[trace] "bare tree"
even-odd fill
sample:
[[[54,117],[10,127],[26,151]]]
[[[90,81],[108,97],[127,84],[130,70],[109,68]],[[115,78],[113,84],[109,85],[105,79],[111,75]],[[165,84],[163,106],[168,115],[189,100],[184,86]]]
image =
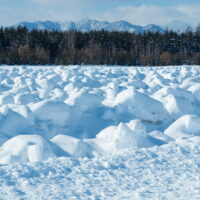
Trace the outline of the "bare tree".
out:
[[[24,46],[20,46],[18,49],[18,51],[17,51],[20,58],[20,62],[23,64],[29,64],[31,61],[32,54],[30,49],[28,45],[22,45]]]

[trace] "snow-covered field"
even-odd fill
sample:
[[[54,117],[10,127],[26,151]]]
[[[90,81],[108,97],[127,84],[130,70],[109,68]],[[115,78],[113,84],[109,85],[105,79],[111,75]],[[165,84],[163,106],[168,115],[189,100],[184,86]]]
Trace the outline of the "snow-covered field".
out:
[[[2,66],[0,70],[0,200],[11,200],[15,199],[24,200],[71,200],[75,199],[90,200],[142,200],[146,199],[153,200],[200,200],[200,195],[200,66],[141,67],[113,67],[77,66],[65,67],[61,66],[49,67],[16,66],[18,67]]]

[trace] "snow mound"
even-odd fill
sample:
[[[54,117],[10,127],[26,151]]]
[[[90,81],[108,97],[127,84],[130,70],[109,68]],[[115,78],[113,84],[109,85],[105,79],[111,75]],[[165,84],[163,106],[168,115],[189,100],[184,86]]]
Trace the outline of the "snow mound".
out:
[[[199,110],[196,104],[195,103],[195,99],[191,92],[178,87],[168,87],[168,86],[158,90],[155,94],[154,92],[153,97],[163,103],[163,104],[173,119],[175,120],[184,115],[190,114],[194,114],[198,113]]]
[[[164,133],[171,137],[176,139],[183,138],[187,138],[193,136],[200,136],[200,117],[195,115],[184,115],[177,120],[166,129]]]
[[[108,127],[100,132],[101,133],[97,134],[96,139],[87,140],[88,143],[92,145],[96,145],[98,151],[101,153],[103,152],[104,154],[111,153],[116,153],[124,149],[131,148],[147,148],[152,147],[156,145],[160,145],[165,143],[164,142],[153,137],[149,135],[147,135],[145,127],[143,123],[139,120],[133,120],[127,124],[121,122],[118,126],[114,126]]]
[[[15,104],[25,105],[36,102],[36,99],[34,98],[36,98],[34,94],[25,93],[21,93],[15,96]]]
[[[93,153],[94,149],[88,144],[84,142],[84,141],[70,136],[64,135],[58,134],[60,135],[57,135],[50,140],[53,143],[59,146],[62,150],[66,152],[70,155],[76,157],[83,157],[81,158],[88,157],[93,157]]]
[[[173,141],[175,140],[162,132],[157,130],[154,131],[147,134],[157,139],[162,141],[167,144],[168,143]]]
[[[133,119],[134,116],[136,119],[140,119],[147,122],[157,124],[161,124],[165,122],[170,120],[168,113],[162,104],[158,101],[144,94],[137,91],[132,87],[128,88],[117,95],[114,104],[115,109],[116,107],[116,111],[119,115],[119,112],[123,117],[123,113],[124,115],[128,115],[124,113],[129,113]]]
[[[0,146],[4,143],[10,138],[6,136],[5,135],[0,133]]]
[[[67,132],[72,136],[79,138],[94,138],[99,131],[106,127],[107,123],[105,119],[104,120],[103,115],[106,109],[101,103],[103,98],[102,95],[95,91],[91,92],[87,90],[87,88],[79,90],[75,90],[71,93],[69,97],[65,102],[65,103],[71,107],[69,107],[70,113],[69,124]]]
[[[20,66],[14,67],[2,66],[0,72],[0,147],[4,145],[19,135],[37,135],[42,137],[50,146],[49,151],[56,156],[62,156],[64,155],[79,158],[92,157],[118,153],[127,148],[149,148],[166,144],[175,143],[181,139],[199,135],[200,97],[199,80],[200,68],[191,66],[146,67],[82,66],[59,66],[55,67],[45,66]],[[24,160],[31,160],[27,155]],[[8,159],[8,163],[14,161]],[[24,143],[24,146],[29,146]],[[8,151],[6,154],[10,155]]]
[[[3,133],[4,135],[11,136],[15,136],[19,134],[25,134],[32,126],[34,122],[34,118],[32,117],[30,112],[29,112],[28,108],[24,107],[25,106],[19,107],[14,107],[5,105],[1,107],[0,108],[0,125],[1,123],[0,129],[0,133]]]
[[[43,121],[50,121],[52,124],[60,126],[65,126],[67,125],[67,121],[69,117],[69,114],[68,107],[65,103],[59,102],[54,102],[49,100],[46,100],[30,105],[30,108],[31,110],[34,114],[37,119]]]
[[[200,83],[195,83],[197,84],[194,84],[188,89],[191,93],[192,91],[192,93],[198,102],[200,103]]]
[[[52,152],[51,144],[43,138],[41,136],[35,135],[19,135],[17,136],[12,138],[3,144],[3,145],[0,149],[0,164],[7,164],[17,162],[36,162],[44,160],[46,160],[51,157],[55,157],[55,155],[53,151]]]
[[[14,67],[8,66],[0,66],[0,199],[53,199],[65,200],[70,199],[133,199],[137,200],[146,199],[186,199],[199,200],[200,192],[199,182],[200,126],[200,89],[199,85],[200,66],[139,67],[100,66],[18,66]]]
[[[0,95],[0,105],[10,104],[14,104],[14,99],[12,95],[8,94],[3,94],[5,95]]]

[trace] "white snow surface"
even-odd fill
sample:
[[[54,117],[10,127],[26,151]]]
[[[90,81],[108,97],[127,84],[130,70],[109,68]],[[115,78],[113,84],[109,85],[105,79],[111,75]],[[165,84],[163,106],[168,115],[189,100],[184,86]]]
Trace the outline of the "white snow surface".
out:
[[[52,200],[73,199],[94,200],[105,199],[119,199],[138,200],[149,199],[156,200],[187,199],[198,200],[200,195],[200,82],[200,66],[137,67],[95,66],[0,66],[0,200],[23,199],[33,200],[48,199]]]

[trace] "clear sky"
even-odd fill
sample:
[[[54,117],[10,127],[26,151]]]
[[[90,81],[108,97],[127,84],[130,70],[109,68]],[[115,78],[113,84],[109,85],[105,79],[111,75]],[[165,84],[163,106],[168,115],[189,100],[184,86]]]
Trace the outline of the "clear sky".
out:
[[[137,24],[143,24],[154,23],[160,25],[166,24],[172,21],[176,20],[186,22],[190,24],[195,25],[200,22],[200,0],[0,0],[0,25],[9,25],[14,24],[18,22],[25,21],[49,20],[56,21],[74,20],[87,19],[94,19],[111,21],[122,20],[126,20],[132,23]]]

